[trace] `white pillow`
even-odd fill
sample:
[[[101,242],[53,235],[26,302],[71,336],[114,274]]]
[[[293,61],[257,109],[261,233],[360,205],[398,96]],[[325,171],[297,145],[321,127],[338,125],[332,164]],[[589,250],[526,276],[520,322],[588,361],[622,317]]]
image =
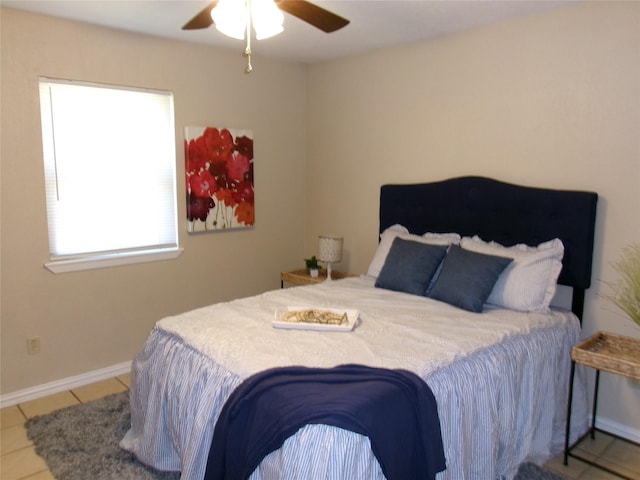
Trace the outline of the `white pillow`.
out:
[[[446,233],[442,234],[426,232],[423,236],[409,233],[407,228],[399,224],[395,224],[384,230],[380,236],[380,241],[376,251],[367,271],[367,275],[377,278],[384,264],[394,239],[397,237],[404,239],[431,245],[449,245],[453,243],[459,243],[461,238],[458,234],[452,233]]]
[[[493,255],[512,258],[513,260],[501,274],[488,298],[487,303],[519,311],[534,312],[548,312],[550,303],[555,294],[558,277],[562,268],[562,260],[564,252],[562,241],[557,238],[533,247],[523,244],[505,247],[495,242],[486,243],[477,236],[463,238],[460,244],[462,248],[472,251]]]
[[[421,236],[423,238],[432,241],[431,244],[438,245],[449,245],[454,244],[458,245],[461,240],[461,236],[456,233],[439,233],[427,232]]]

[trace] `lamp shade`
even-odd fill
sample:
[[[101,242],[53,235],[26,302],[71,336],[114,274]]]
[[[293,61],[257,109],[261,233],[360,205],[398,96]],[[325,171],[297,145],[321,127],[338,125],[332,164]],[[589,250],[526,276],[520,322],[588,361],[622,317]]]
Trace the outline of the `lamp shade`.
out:
[[[240,2],[236,0],[219,0],[216,6],[211,11],[211,16],[218,30],[222,33],[230,37],[238,39],[244,39],[249,12],[244,1]]]
[[[283,31],[284,16],[273,0],[218,0],[217,4],[211,11],[211,16],[218,30],[231,38],[244,39],[248,31],[247,25],[253,26],[258,40],[271,37]]]
[[[339,237],[325,236],[319,236],[318,245],[318,260],[325,262],[338,262],[342,260],[343,238]]]
[[[251,0],[251,20],[258,40],[265,39],[283,32],[283,26],[284,16],[273,0]]]

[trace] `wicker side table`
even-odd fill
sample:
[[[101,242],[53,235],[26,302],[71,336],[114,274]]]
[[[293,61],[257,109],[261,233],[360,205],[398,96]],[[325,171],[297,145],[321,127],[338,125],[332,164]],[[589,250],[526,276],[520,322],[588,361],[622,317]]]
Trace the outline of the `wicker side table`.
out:
[[[283,288],[285,283],[290,283],[294,285],[309,285],[319,283],[325,281],[327,278],[327,273],[326,269],[321,269],[318,277],[311,277],[306,269],[301,269],[285,272],[281,272],[281,288]],[[353,276],[352,274],[336,271],[332,271],[332,279],[337,280]]]
[[[572,360],[569,387],[569,394],[567,412],[564,457],[564,465],[567,465],[569,455],[624,479],[633,480],[632,478],[599,464],[592,460],[572,452],[573,448],[589,435],[594,439],[596,430],[639,446],[640,444],[595,427],[600,373],[603,371],[640,381],[640,340],[607,332],[599,332],[573,347],[571,354]],[[589,430],[571,446],[569,445],[571,408],[573,393],[573,384],[576,364],[587,366],[596,370],[591,426]]]

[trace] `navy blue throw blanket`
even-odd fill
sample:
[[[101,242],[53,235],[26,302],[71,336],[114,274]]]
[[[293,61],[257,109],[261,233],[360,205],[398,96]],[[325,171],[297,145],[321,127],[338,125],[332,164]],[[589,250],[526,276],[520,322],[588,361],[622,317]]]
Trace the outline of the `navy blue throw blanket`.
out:
[[[223,407],[215,428],[206,469],[205,480],[236,480],[248,478],[265,456],[281,447],[286,439],[308,424],[325,424],[349,430],[369,437],[372,450],[388,480],[434,479],[437,472],[446,468],[436,401],[428,385],[416,375],[408,371],[381,369],[357,365],[345,365],[327,369],[296,367],[276,368],[259,373],[245,380],[231,395]]]

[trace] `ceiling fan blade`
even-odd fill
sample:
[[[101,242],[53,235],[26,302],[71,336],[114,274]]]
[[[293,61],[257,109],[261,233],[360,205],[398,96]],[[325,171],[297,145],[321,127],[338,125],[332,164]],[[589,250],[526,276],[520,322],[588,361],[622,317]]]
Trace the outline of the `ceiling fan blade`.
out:
[[[349,24],[349,21],[331,12],[309,2],[304,0],[276,0],[277,6],[282,10],[328,33],[338,30]]]
[[[211,10],[218,4],[217,0],[211,3],[185,24],[181,29],[186,30],[203,29],[207,28],[213,24],[213,21],[211,15]]]

